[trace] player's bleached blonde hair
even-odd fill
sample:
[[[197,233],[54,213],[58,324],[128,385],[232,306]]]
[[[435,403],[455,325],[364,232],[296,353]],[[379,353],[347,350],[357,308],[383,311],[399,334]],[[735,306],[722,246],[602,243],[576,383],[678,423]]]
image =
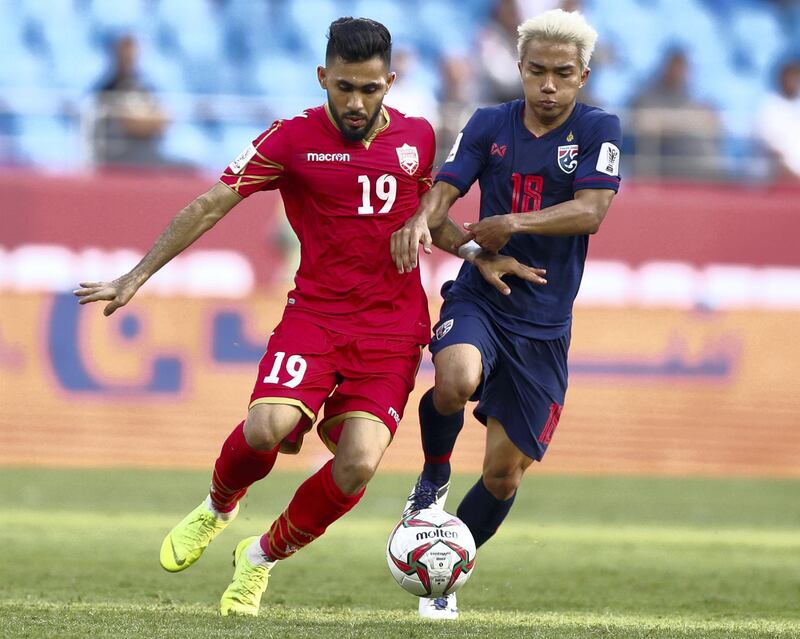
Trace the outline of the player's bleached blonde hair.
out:
[[[579,11],[569,12],[560,9],[554,9],[545,12],[526,21],[519,25],[517,46],[519,58],[521,61],[530,42],[534,40],[563,43],[571,43],[577,46],[579,58],[583,69],[587,68],[594,49],[598,35],[596,31]]]

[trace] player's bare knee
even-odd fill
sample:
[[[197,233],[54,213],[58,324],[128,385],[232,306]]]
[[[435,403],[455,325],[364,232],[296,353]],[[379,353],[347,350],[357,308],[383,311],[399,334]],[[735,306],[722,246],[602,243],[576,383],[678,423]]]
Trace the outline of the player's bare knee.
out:
[[[377,463],[369,459],[337,459],[334,463],[334,467],[333,471],[334,479],[341,490],[347,494],[354,494],[368,483],[374,475],[377,469]]]
[[[434,388],[433,402],[435,407],[438,412],[444,415],[448,415],[463,409],[467,402],[474,392],[477,386],[470,380],[464,377],[456,376],[437,384]]]
[[[259,450],[272,450],[278,445],[283,437],[283,430],[280,416],[274,411],[261,409],[261,407],[256,406],[249,411],[244,426],[244,435],[247,442],[252,448]]]
[[[280,439],[271,424],[269,420],[248,417],[244,426],[244,435],[248,445],[257,450],[272,450],[280,443]]]
[[[523,473],[522,469],[502,468],[495,469],[485,469],[483,475],[483,482],[489,492],[497,499],[505,501],[511,498],[515,493],[521,481]]]

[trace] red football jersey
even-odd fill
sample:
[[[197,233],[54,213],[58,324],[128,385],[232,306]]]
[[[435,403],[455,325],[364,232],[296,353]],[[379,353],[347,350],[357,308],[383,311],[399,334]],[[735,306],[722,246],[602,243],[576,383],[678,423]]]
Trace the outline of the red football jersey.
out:
[[[407,116],[389,107],[382,107],[387,124],[365,141],[347,141],[336,127],[326,105],[313,108],[292,119],[278,121],[256,139],[226,170],[220,180],[244,198],[260,190],[280,189],[287,217],[301,244],[301,260],[295,279],[295,288],[289,293],[286,315],[299,314],[330,329],[352,335],[378,335],[415,339],[420,345],[429,341],[430,327],[427,303],[417,268],[410,274],[398,274],[390,253],[390,236],[416,212],[421,195],[432,186],[431,172],[436,148],[432,126],[424,119]]]

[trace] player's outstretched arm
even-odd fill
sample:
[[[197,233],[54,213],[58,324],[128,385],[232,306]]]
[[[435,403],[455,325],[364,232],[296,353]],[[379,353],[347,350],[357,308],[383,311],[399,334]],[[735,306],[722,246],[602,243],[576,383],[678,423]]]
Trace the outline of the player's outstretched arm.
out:
[[[241,197],[222,183],[217,183],[211,189],[194,200],[176,215],[141,261],[129,272],[110,282],[81,282],[73,293],[80,298],[79,303],[84,304],[97,301],[109,301],[104,310],[104,315],[109,316],[118,308],[127,304],[142,285],[163,266],[210,229],[236,205],[241,201]]]
[[[415,215],[408,219],[402,228],[395,232],[391,238],[391,254],[399,273],[409,273],[417,266],[419,243],[423,244],[423,250],[430,255],[432,244],[451,253],[455,253],[454,246],[464,233],[448,218],[449,209],[461,194],[458,189],[445,182],[437,182],[421,199],[419,207]]]
[[[583,189],[575,193],[574,199],[538,211],[533,215],[522,215],[513,213],[488,217],[477,222],[464,224],[468,232],[461,240],[461,245],[473,240],[485,249],[494,252],[500,251],[514,233],[523,233],[553,236],[583,235],[597,233],[616,192],[609,189]]]

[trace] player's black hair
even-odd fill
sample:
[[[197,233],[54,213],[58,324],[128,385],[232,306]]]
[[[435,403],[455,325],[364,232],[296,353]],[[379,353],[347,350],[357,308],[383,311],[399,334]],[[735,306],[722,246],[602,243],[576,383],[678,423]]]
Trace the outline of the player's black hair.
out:
[[[329,28],[326,52],[326,64],[330,63],[336,56],[347,62],[362,62],[377,56],[381,58],[388,69],[391,61],[391,36],[387,28],[379,22],[366,18],[343,17],[332,22]]]

